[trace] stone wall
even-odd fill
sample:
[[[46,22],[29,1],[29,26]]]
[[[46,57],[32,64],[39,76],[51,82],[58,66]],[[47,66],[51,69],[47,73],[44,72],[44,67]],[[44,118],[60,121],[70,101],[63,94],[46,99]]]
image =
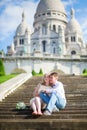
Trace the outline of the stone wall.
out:
[[[58,69],[62,70],[65,74],[74,74],[78,75],[81,74],[84,68],[87,68],[87,58],[81,58],[67,57],[69,58],[63,57],[62,58],[54,57],[56,58],[52,57],[26,57],[20,56],[22,57],[4,57],[2,58],[4,63],[6,73],[8,74],[12,72],[14,70],[12,69],[19,68],[24,69],[26,72],[31,73],[33,69],[34,70],[37,72],[39,72],[39,71],[41,67],[44,73],[52,71],[54,69]]]

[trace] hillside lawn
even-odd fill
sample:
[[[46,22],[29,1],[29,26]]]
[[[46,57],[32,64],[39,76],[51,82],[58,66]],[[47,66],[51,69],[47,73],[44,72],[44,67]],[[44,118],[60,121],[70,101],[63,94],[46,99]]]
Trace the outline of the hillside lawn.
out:
[[[19,74],[8,74],[10,75],[0,76],[0,84],[14,77],[18,75]]]

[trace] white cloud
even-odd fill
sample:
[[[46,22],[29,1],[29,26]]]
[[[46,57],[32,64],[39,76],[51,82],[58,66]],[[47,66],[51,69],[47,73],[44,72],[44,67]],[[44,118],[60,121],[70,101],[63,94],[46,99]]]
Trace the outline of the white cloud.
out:
[[[69,6],[73,7],[74,4],[77,3],[78,0],[66,0],[68,1],[63,1],[63,2],[65,6],[66,9],[68,5]]]
[[[21,17],[23,10],[24,9],[26,13],[26,15],[27,21],[30,27],[32,27],[32,25],[33,19],[37,4],[37,2],[31,1],[32,0],[26,1],[19,0],[17,3],[16,0],[15,1],[15,3],[12,3],[12,0],[5,0],[0,2],[0,6],[2,5],[6,6],[4,10],[3,11],[3,12],[0,16],[0,36],[2,36],[2,40],[1,38],[0,41],[3,40],[4,40],[4,37],[6,40],[6,36],[7,38],[9,34],[9,37],[11,33],[12,34],[20,23],[21,21]],[[21,1],[21,4],[18,4],[19,1]]]
[[[86,16],[83,21],[81,25],[82,25],[83,35],[83,36],[85,40],[86,43],[87,41],[87,16]]]

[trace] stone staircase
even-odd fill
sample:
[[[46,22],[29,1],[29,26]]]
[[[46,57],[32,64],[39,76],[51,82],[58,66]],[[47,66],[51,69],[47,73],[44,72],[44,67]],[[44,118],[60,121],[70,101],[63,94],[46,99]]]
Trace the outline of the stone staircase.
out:
[[[51,116],[44,116],[44,115],[36,117],[33,117],[31,113],[33,112],[29,106],[29,100],[31,99],[34,88],[40,81],[41,83],[41,77],[33,77],[26,82],[11,94],[5,99],[4,98],[3,102],[0,102],[0,130],[87,130],[87,77],[75,76],[70,75],[66,76],[60,76],[59,80],[63,82],[64,84],[65,92],[66,90],[67,105],[65,109],[58,112],[54,112]],[[27,107],[27,109],[23,110],[17,110],[16,107],[17,102],[21,102],[19,101],[23,101],[26,103]]]

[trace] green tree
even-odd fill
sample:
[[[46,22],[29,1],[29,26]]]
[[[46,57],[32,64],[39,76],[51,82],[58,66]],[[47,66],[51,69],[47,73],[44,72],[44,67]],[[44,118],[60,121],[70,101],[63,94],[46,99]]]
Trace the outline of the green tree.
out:
[[[5,71],[4,66],[2,59],[0,59],[0,76],[4,76],[5,75]]]

